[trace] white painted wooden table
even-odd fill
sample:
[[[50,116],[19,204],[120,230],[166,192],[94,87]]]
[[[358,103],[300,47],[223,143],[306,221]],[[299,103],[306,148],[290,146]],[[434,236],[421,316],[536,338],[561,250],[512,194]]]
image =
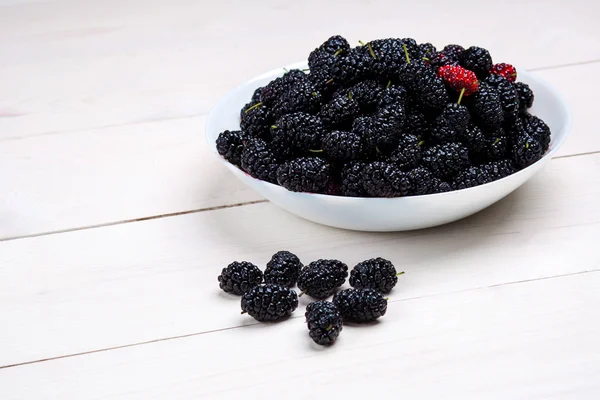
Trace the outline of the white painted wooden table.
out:
[[[281,1],[0,0],[0,399],[334,398],[341,394],[410,399],[600,399],[600,139],[597,108],[600,85],[600,3],[587,0],[505,0],[494,5],[477,0],[445,1]],[[451,42],[487,46],[496,59],[536,71],[564,92],[574,111],[573,135],[550,165],[517,192],[487,210],[455,224],[418,232],[378,234],[342,231],[312,224],[277,209],[235,180],[209,152],[202,138],[206,112],[226,91],[260,72],[304,58],[315,45],[336,32],[353,40],[408,36],[440,45]],[[251,318],[239,315],[239,299],[221,294],[215,281],[220,269],[234,259],[248,259],[264,266],[272,252],[288,248],[307,262],[320,257],[341,258],[350,265],[373,256],[388,257],[407,272],[391,295],[388,314],[375,327],[346,327],[336,345],[326,349],[313,346],[303,323],[304,298],[294,318],[277,325],[256,324]]]

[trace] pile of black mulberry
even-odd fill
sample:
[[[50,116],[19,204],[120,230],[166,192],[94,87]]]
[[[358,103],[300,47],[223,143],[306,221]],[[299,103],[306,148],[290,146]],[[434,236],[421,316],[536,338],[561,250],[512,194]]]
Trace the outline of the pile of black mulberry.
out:
[[[334,36],[310,53],[308,59],[309,71],[291,70],[255,91],[251,100],[240,112],[240,130],[222,132],[217,139],[217,151],[227,160],[255,178],[280,185],[292,191],[359,197],[391,197],[430,194],[473,187],[500,179],[532,164],[543,156],[550,144],[550,129],[541,119],[526,112],[533,104],[534,94],[527,84],[518,81],[515,67],[504,63],[494,64],[488,50],[478,47],[463,48],[459,45],[448,45],[439,51],[430,43],[419,44],[413,39],[380,39],[352,48],[344,37]]]
[[[291,288],[297,285],[302,294],[317,300],[308,304],[305,315],[310,337],[316,344],[329,345],[335,342],[341,331],[345,322],[361,323],[374,321],[385,314],[387,310],[387,300],[383,295],[389,293],[397,283],[399,274],[391,262],[382,258],[376,258],[363,261],[356,265],[350,274],[349,282],[352,288],[340,290],[348,275],[348,266],[339,260],[327,259],[320,259],[304,266],[297,256],[287,251],[278,251],[267,264],[264,273],[255,265],[245,261],[232,263],[222,270],[218,278],[220,288],[225,292],[241,296],[241,304],[242,314],[246,313],[261,322],[275,322],[288,318],[298,306],[298,294]],[[333,295],[332,301],[324,300]]]

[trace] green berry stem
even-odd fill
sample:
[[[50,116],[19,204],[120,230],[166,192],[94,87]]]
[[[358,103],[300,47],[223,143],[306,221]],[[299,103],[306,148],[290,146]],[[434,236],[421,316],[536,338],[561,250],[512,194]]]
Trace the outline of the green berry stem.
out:
[[[352,92],[350,92],[348,93],[348,97],[351,101],[353,99],[353,95]]]
[[[277,125],[271,125],[270,128],[273,129],[277,129],[278,128]]]
[[[422,140],[418,143],[418,147],[420,147],[424,145],[426,143],[424,142],[426,141]]]
[[[258,103],[257,103],[247,109],[246,109],[244,113],[246,114],[250,111],[261,106],[264,103],[260,102]]]
[[[403,271],[399,272],[395,275],[398,276],[405,274],[405,272]]]
[[[493,144],[495,145],[496,144],[500,141],[500,138],[496,138],[496,139]]]
[[[334,54],[334,56],[337,56],[343,52],[343,49],[338,49]]]
[[[372,59],[376,59],[377,58],[371,46],[370,42],[366,44],[368,45],[367,46],[371,55],[374,58]]]
[[[248,312],[244,311],[241,311],[240,315],[241,314],[245,314]]]
[[[461,101],[465,92],[465,88],[462,88],[457,102],[460,106],[461,102]]]
[[[307,151],[314,153],[320,153],[325,151],[321,149],[320,149],[310,149]]]
[[[403,44],[403,48],[407,62],[409,65],[411,61],[410,62],[410,57],[408,52],[406,44]]]
[[[326,80],[326,84],[330,84],[334,82],[334,79],[332,78],[330,79],[327,81]]]
[[[388,82],[386,86],[386,89],[390,87],[392,82],[391,80],[388,80]]]

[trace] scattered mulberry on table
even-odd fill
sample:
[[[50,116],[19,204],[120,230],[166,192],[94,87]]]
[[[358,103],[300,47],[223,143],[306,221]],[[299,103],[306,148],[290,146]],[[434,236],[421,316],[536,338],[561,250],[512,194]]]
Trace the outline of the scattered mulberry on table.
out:
[[[397,272],[393,264],[388,260],[379,257],[366,260],[359,263],[354,267],[350,274],[349,282],[351,286],[357,289],[372,289],[382,293],[388,293],[394,288],[398,281]]]
[[[289,317],[298,305],[298,297],[295,291],[284,286],[273,284],[264,284],[252,288],[243,294],[241,300],[241,305],[242,313],[247,313],[258,321],[263,322],[274,322]]]
[[[373,321],[385,315],[387,308],[387,301],[382,294],[372,289],[358,289],[353,288],[343,290],[335,294],[332,301],[336,305],[345,321],[360,322],[368,322]]]
[[[332,345],[338,337],[343,328],[343,319],[336,305],[331,302],[325,301],[316,301],[308,304],[305,314],[307,324],[309,331],[309,335],[314,342],[320,345]]]
[[[278,284],[284,286],[291,287],[296,284],[301,270],[303,266],[298,257],[294,254],[288,251],[279,251],[273,255],[271,259],[267,264],[264,273],[264,279],[266,283]]]
[[[340,261],[331,259],[320,259],[310,263],[301,270],[298,282],[298,288],[305,294],[317,299],[324,299],[332,295],[345,281],[348,275],[348,268],[346,264]]]
[[[220,288],[225,292],[234,294],[241,295],[253,287],[262,283],[263,279],[263,273],[257,266],[249,262],[244,261],[240,262],[235,261],[224,268],[218,278]]]

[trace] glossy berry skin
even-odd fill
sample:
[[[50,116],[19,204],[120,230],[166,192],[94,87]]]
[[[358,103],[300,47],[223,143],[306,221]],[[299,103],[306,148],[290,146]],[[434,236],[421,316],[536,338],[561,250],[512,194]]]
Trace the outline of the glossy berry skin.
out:
[[[319,114],[325,125],[329,128],[333,128],[338,126],[346,121],[350,121],[360,114],[360,110],[359,103],[353,98],[351,94],[343,94],[334,97],[329,103],[323,105]]]
[[[489,72],[493,65],[492,58],[488,50],[476,46],[472,46],[465,50],[460,56],[460,62],[463,67],[475,73],[479,79],[485,79],[489,74]]]
[[[296,159],[286,162],[279,167],[277,171],[277,183],[287,189],[295,192],[326,193],[330,178],[330,167],[324,159],[315,157],[301,157]]]
[[[279,167],[279,160],[275,154],[263,139],[254,139],[253,140],[247,141],[240,157],[242,169],[254,178],[273,183],[277,183],[277,171]]]
[[[500,94],[498,90],[485,82],[481,82],[479,91],[473,96],[472,111],[479,124],[492,130],[502,125],[504,121],[504,113]]]
[[[241,163],[241,155],[244,148],[244,143],[248,138],[242,131],[232,131],[226,130],[220,133],[216,141],[216,145],[218,153],[231,163],[239,167]]]
[[[362,136],[355,132],[333,131],[329,131],[324,137],[322,143],[322,148],[326,156],[330,159],[337,161],[349,161],[361,159],[364,155],[364,146]]]
[[[443,66],[438,69],[438,74],[451,89],[459,93],[464,89],[464,96],[469,96],[475,93],[479,88],[479,81],[475,73],[460,66],[454,66],[446,65],[448,66]]]
[[[389,155],[389,161],[395,165],[403,171],[406,171],[416,167],[420,164],[422,156],[422,151],[419,138],[415,135],[411,134],[406,134],[401,136],[396,147]]]
[[[256,103],[248,103],[242,110],[240,124],[241,129],[246,135],[258,138],[269,139],[269,127],[272,121],[272,114],[270,109],[261,102]]]
[[[289,317],[298,305],[298,297],[295,291],[283,286],[274,284],[266,284],[254,287],[243,294],[241,300],[241,305],[242,313],[247,313],[258,321],[263,322],[275,322]]]
[[[363,185],[362,173],[366,166],[365,162],[348,162],[343,166],[341,173],[341,180],[340,191],[343,196],[354,197],[364,197],[367,195]]]
[[[507,160],[502,160],[479,165],[481,166],[472,166],[457,175],[454,180],[454,186],[457,190],[464,189],[492,182],[496,180],[501,179],[517,171],[511,161]]]
[[[374,161],[366,165],[363,171],[363,186],[366,193],[372,197],[393,197],[409,195],[411,191],[410,182],[406,176],[396,165],[378,161]]]
[[[372,289],[358,289],[352,288],[343,290],[335,294],[332,301],[336,305],[345,321],[358,322],[372,322],[386,314],[387,308],[387,300],[378,292]]]
[[[271,259],[267,264],[264,273],[264,278],[265,282],[290,287],[294,286],[297,282],[301,270],[303,266],[298,257],[294,254],[288,251],[279,251],[273,255]]]
[[[353,269],[350,274],[349,282],[351,286],[357,289],[373,289],[381,293],[389,293],[397,283],[398,279],[396,270],[393,264],[388,260],[379,257],[359,262]]]
[[[463,46],[455,44],[448,44],[450,45],[446,45],[442,50],[442,53],[446,55],[448,57],[453,60],[458,61],[462,58],[461,57],[465,50]]]
[[[249,262],[244,261],[240,262],[231,262],[227,267],[223,269],[221,273],[218,277],[219,285],[223,291],[237,295],[241,295],[253,287],[262,283],[263,279],[263,273],[257,266]]]
[[[330,345],[334,343],[343,329],[343,319],[338,309],[332,302],[324,301],[316,301],[308,304],[305,314],[307,324],[309,331],[309,335],[314,342],[320,345]]]
[[[468,150],[464,145],[454,142],[451,142],[433,146],[424,151],[423,156],[423,165],[427,168],[437,177],[442,179],[451,177],[470,165]]]
[[[538,161],[543,156],[543,146],[541,142],[528,134],[514,138],[512,149],[512,161],[520,168],[524,168]]]
[[[509,80],[499,75],[491,75],[484,81],[487,83],[498,91],[504,116],[504,120],[507,121],[515,119],[518,117],[519,109],[519,98],[517,90]]]
[[[427,169],[423,167],[417,167],[407,172],[407,176],[411,183],[412,189],[411,195],[424,195],[434,193],[436,188],[434,186],[434,177],[432,173]]]
[[[534,100],[534,94],[530,87],[526,84],[522,82],[516,82],[514,85],[517,91],[519,99],[519,111],[522,113],[526,112],[530,108],[532,107]]]
[[[325,132],[325,127],[321,119],[317,116],[302,112],[297,112],[282,116],[277,121],[275,125],[271,126],[271,135],[272,137],[271,146],[274,152],[278,155],[285,158],[299,152],[305,152],[311,149],[320,149],[322,137]]]
[[[517,78],[517,72],[515,67],[509,64],[503,63],[499,63],[493,65],[490,70],[490,74],[495,75],[499,75],[505,78],[511,82],[515,82]]]
[[[316,299],[324,299],[332,295],[345,281],[348,275],[348,268],[346,264],[338,260],[320,259],[312,262],[301,270],[298,282],[298,288],[304,293]]]
[[[539,141],[542,146],[542,151],[545,152],[548,150],[551,140],[551,131],[547,124],[542,120],[535,116],[530,114],[526,114],[523,118],[524,127],[526,132],[532,137],[538,141]]]

